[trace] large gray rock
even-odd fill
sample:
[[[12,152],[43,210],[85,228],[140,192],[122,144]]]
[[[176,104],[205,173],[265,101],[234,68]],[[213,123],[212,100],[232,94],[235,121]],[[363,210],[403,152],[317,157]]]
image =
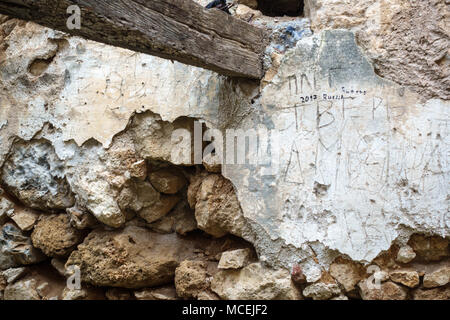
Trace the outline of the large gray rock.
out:
[[[206,271],[207,265],[204,261],[183,261],[177,268],[175,272],[175,283],[176,291],[178,296],[184,298],[197,298],[199,294],[206,291],[209,287],[209,283],[207,269]]]
[[[147,288],[139,290],[134,292],[134,294],[137,300],[161,300],[165,301],[169,300],[177,300],[179,299],[177,295],[175,287],[171,286],[162,286],[164,287],[152,288]]]
[[[22,277],[28,272],[27,268],[23,267],[19,267],[21,268],[12,268],[5,270],[1,273],[6,280],[7,283],[9,284],[13,283],[17,280]]]
[[[186,184],[186,180],[182,173],[175,169],[166,168],[149,173],[149,180],[152,184],[159,192],[167,194],[175,194],[183,188]]]
[[[226,270],[220,271],[214,275],[211,285],[211,289],[223,299],[232,300],[291,300],[300,299],[301,295],[291,281],[289,272],[283,269],[277,270],[270,269],[263,266],[259,263],[253,263],[242,269],[238,270]]]
[[[413,297],[411,297],[415,300],[450,300],[450,286],[445,286],[447,287],[442,287],[431,289],[418,289],[413,292]]]
[[[426,273],[423,280],[423,284],[424,288],[432,288],[442,286],[444,286],[450,282],[450,266],[442,266],[432,272],[428,273]]]
[[[218,269],[239,269],[244,267],[249,264],[252,258],[252,254],[251,250],[247,248],[248,249],[240,249],[229,251],[223,252],[219,261]]]
[[[212,174],[204,178],[198,188],[195,197],[195,215],[197,222],[199,228],[216,237],[220,237],[230,233],[239,236],[243,236],[247,231],[247,226],[244,218],[232,183],[218,174]]]
[[[171,212],[159,220],[145,226],[157,232],[168,233],[176,232],[181,235],[185,235],[192,231],[197,230],[197,224],[193,210],[191,210],[185,201],[180,201]]]
[[[172,210],[179,201],[181,197],[174,195],[168,195],[160,194],[149,181],[137,181],[134,181],[127,187],[122,190],[118,199],[118,204],[122,210],[130,210],[136,212],[141,217],[149,223],[155,222],[163,217]]]
[[[36,286],[36,281],[33,279],[27,279],[29,280],[19,281],[14,283],[7,286],[4,293],[4,299],[7,300],[42,300],[38,293]]]
[[[16,206],[12,211],[8,214],[12,221],[14,221],[19,228],[24,231],[28,231],[32,229],[36,223],[40,215],[40,213],[36,211],[29,208]]]
[[[14,205],[12,202],[5,198],[0,195],[0,226],[4,224],[8,219],[9,215],[11,215],[14,211]]]
[[[339,282],[344,288],[346,292],[352,291],[365,274],[364,268],[360,265],[347,260],[342,260],[334,262],[330,267],[329,271],[331,276]]]
[[[173,281],[176,267],[193,251],[192,244],[180,238],[175,234],[164,235],[151,232],[143,228],[128,225],[123,231],[108,231],[96,230],[90,233],[83,243],[79,245],[77,250],[72,252],[65,266],[79,265],[80,269],[82,280],[97,286],[105,286],[131,288],[141,288],[162,285]]]
[[[389,276],[392,281],[403,285],[412,288],[418,286],[420,282],[420,280],[418,272],[414,270],[402,269],[398,269],[400,270],[395,270],[390,272]]]
[[[412,261],[416,256],[416,255],[414,251],[410,246],[406,245],[404,246],[403,246],[399,249],[396,260],[399,262],[404,263],[408,263]]]
[[[44,210],[61,210],[73,206],[75,200],[70,188],[65,178],[63,164],[58,158],[53,148],[49,142],[43,141],[37,141],[30,143],[22,142],[15,144],[8,158],[3,167],[1,178],[1,182],[4,186],[10,192],[26,205],[32,208]]]
[[[408,295],[408,290],[402,286],[389,281],[382,283],[379,288],[368,285],[368,281],[364,280],[359,283],[359,289],[360,295],[363,300],[406,300]]]
[[[84,233],[70,225],[70,217],[66,214],[57,214],[53,215],[42,216],[33,231],[31,237],[33,245],[38,248],[49,257],[65,256],[72,252],[75,248],[83,239]]]
[[[0,270],[2,270],[19,266],[20,264],[15,261],[13,256],[3,253],[0,249]]]
[[[338,285],[334,283],[327,283],[317,282],[306,287],[303,291],[303,295],[306,297],[311,298],[314,300],[327,300],[333,297],[334,296],[338,296],[341,292]]]
[[[45,260],[45,257],[40,250],[33,247],[30,237],[13,224],[11,223],[7,223],[0,229],[0,262],[1,260],[0,269],[6,269],[23,265],[34,264]]]

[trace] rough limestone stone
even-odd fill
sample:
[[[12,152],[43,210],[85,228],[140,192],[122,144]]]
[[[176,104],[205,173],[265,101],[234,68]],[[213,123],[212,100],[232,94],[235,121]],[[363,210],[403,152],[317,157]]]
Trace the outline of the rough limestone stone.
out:
[[[376,271],[374,274],[374,279],[383,282],[389,280],[389,273],[387,271],[381,270],[380,271]]]
[[[204,172],[200,172],[190,177],[190,183],[187,192],[187,200],[190,207],[190,208],[195,209],[195,208],[197,201],[197,195],[204,179],[208,176],[208,173]]]
[[[74,289],[65,288],[62,295],[62,300],[66,300],[70,301],[77,300],[85,300],[87,297],[87,292],[83,289],[78,290]]]
[[[66,276],[65,263],[67,261],[60,259],[62,258],[52,258],[51,261],[51,265],[60,275],[65,277]]]
[[[131,177],[136,178],[142,180],[142,181],[146,179],[147,175],[147,165],[145,160],[139,160],[133,163],[132,163],[129,170],[130,174]]]
[[[59,159],[50,143],[45,141],[37,141],[32,143],[27,143],[23,142],[15,144],[10,154],[3,167],[1,181],[5,188],[21,201],[29,207],[37,209],[48,210],[59,210],[71,207],[74,203],[74,196],[66,180],[62,163]]]
[[[3,292],[6,287],[7,283],[7,281],[3,274],[1,272],[0,274],[0,292]]]
[[[20,267],[22,268],[14,268],[8,269],[3,271],[2,274],[5,279],[7,284],[11,284],[25,275],[28,271],[28,269],[24,267]]]
[[[426,288],[432,288],[436,287],[443,286],[450,282],[450,267],[448,266],[443,266],[445,267],[441,267],[434,271],[430,273],[426,273],[423,280],[423,286]]]
[[[111,227],[117,228],[123,225],[126,221],[125,214],[120,208],[117,202],[118,198],[119,189],[124,178],[116,172],[112,173],[106,162],[102,157],[105,157],[105,151],[97,145],[89,144],[86,145],[86,150],[77,150],[75,157],[68,160],[68,164],[69,180],[73,190],[77,195],[77,206],[87,209],[98,221]],[[71,147],[76,148],[76,146]]]
[[[414,234],[411,238],[408,243],[412,248],[416,254],[418,260],[427,262],[432,261],[438,261],[446,257],[450,257],[450,251],[449,240],[438,236],[427,236],[416,234]]]
[[[203,165],[208,172],[213,173],[221,173],[222,169],[222,163],[220,158],[211,154],[209,154],[203,157]]]
[[[148,182],[137,181],[127,188],[124,188],[120,194],[118,201],[120,207],[124,210],[132,210],[149,223],[155,222],[163,217],[173,209],[180,200],[180,197],[176,195],[167,195],[161,194]]]
[[[166,215],[161,219],[149,224],[146,224],[145,227],[155,232],[168,234],[173,232],[174,222],[173,217],[170,217],[170,215]]]
[[[36,288],[36,281],[32,279],[30,280],[22,281],[18,281],[12,284],[7,286],[4,293],[4,300],[41,300]]]
[[[14,204],[10,201],[7,199],[3,197],[0,197],[0,225],[3,225],[8,219],[8,214],[9,214],[14,211]]]
[[[40,214],[37,212],[33,210],[28,208],[19,207],[15,206],[14,210],[10,211],[9,217],[13,220],[20,229],[24,231],[28,231],[32,229],[36,223],[39,218]]]
[[[425,290],[426,289],[418,289],[413,292],[413,299],[416,300],[450,300],[450,286],[445,286],[447,287],[443,287]]]
[[[19,266],[20,264],[15,261],[13,257],[9,255],[4,253],[0,250],[0,270],[2,270],[10,268]]]
[[[137,300],[164,300],[162,301],[170,300],[177,300],[179,299],[177,295],[176,290],[173,286],[164,286],[166,287],[152,288],[148,288],[139,290],[134,292],[134,296],[135,296]]]
[[[181,190],[186,184],[186,180],[182,173],[175,169],[166,168],[153,172],[149,173],[149,180],[151,183],[159,192],[167,194],[175,194]]]
[[[242,269],[238,270],[224,270],[220,271],[214,275],[211,285],[211,289],[223,299],[232,300],[296,300],[302,297],[292,282],[288,271],[281,269],[275,270],[264,267],[259,263],[253,263]]]
[[[135,212],[139,212],[141,210],[146,207],[150,207],[159,201],[160,195],[149,182],[144,182],[138,181],[123,189],[120,194],[118,200],[119,207],[123,210],[131,210]]]
[[[165,195],[161,194],[158,201],[151,206],[146,207],[139,211],[137,214],[149,223],[151,223],[160,219],[170,212],[176,205],[181,199],[178,195]]]
[[[322,277],[322,272],[321,267],[315,264],[308,270],[308,274],[307,275],[305,274],[307,282],[313,283],[321,279]]]
[[[311,298],[314,300],[327,300],[333,297],[341,294],[341,290],[340,290],[338,285],[333,283],[329,284],[320,282],[307,286],[303,291],[303,295],[306,297]]]
[[[218,267],[220,269],[239,269],[244,267],[251,262],[252,254],[251,250],[247,248],[248,249],[241,249],[230,251],[223,252],[220,259]]]
[[[50,257],[61,256],[65,256],[72,252],[75,248],[83,239],[83,232],[75,228],[70,225],[70,217],[66,214],[57,214],[53,215],[43,215],[33,230],[31,237],[34,247],[41,249],[43,253]]]
[[[152,160],[166,161],[176,165],[192,165],[191,142],[183,135],[187,132],[193,132],[194,119],[182,118],[177,119],[172,122],[163,121],[165,117],[161,118],[161,116],[148,112],[145,113],[135,115],[131,123],[128,128],[127,133],[131,135],[133,143],[139,155],[145,159]],[[178,135],[181,129],[182,134],[179,138]],[[197,107],[201,108],[204,107],[200,105]]]
[[[42,300],[48,300],[52,298],[58,299],[61,295],[63,290],[67,284],[65,278],[60,276],[53,270],[49,264],[45,263],[33,265],[26,267],[26,274],[23,274],[18,281],[14,283],[20,282],[25,283],[30,280],[34,283],[33,287],[36,291]]]
[[[402,284],[408,287],[413,288],[419,285],[420,281],[418,272],[413,270],[394,270],[396,271],[391,271],[389,275],[390,279],[394,282]]]
[[[197,220],[196,222],[194,211],[189,208],[187,202],[180,202],[177,206],[173,211],[173,216],[175,220],[174,223],[174,229],[177,233],[181,235],[185,235],[188,233],[197,229]]]
[[[197,230],[197,223],[195,219],[194,211],[189,208],[188,204],[184,201],[180,201],[170,213],[162,217],[161,219],[154,222],[146,225],[146,227],[157,232],[165,233],[169,233],[176,232],[181,235],[185,235],[192,231]]]
[[[47,282],[43,282],[43,283],[38,286],[37,286],[36,290],[41,298],[42,298],[48,295],[51,289],[50,286],[51,285]]]
[[[13,267],[18,267],[22,265],[34,264],[45,260],[45,257],[40,250],[36,249],[32,245],[31,239],[17,227],[11,223],[6,223],[0,231],[0,261],[4,257],[4,262],[0,266],[1,269],[7,269]]]
[[[201,261],[183,261],[180,265],[175,272],[175,283],[176,291],[178,296],[184,298],[196,298],[200,293],[205,291],[209,286],[208,275],[206,269],[206,263]]]
[[[216,237],[220,237],[230,233],[241,237],[245,231],[246,223],[233,187],[232,183],[221,176],[216,174],[212,174],[203,179],[196,196],[195,215],[197,222],[199,228],[208,233]]]
[[[77,229],[81,230],[93,228],[97,226],[98,225],[98,221],[85,209],[83,209],[77,206],[75,206],[71,208],[67,208],[66,211],[70,218],[70,222],[71,226]]]
[[[380,288],[372,288],[368,287],[366,281],[364,280],[358,284],[361,297],[364,300],[405,300],[408,294],[407,289],[390,281],[382,283]]]
[[[56,300],[106,300],[105,292],[105,288],[99,288],[88,285],[83,283],[80,290],[75,289],[71,289],[65,286],[61,289],[60,295],[56,296]]]
[[[189,242],[180,238],[175,234],[157,234],[140,227],[129,226],[121,231],[110,231],[94,230],[87,237],[70,256],[66,264],[66,268],[72,265],[80,266],[82,280],[97,286],[104,286],[130,288],[140,288],[165,284],[173,280],[176,269],[181,261],[192,252]]]
[[[339,1],[316,0],[312,1],[305,1],[307,14],[311,19],[312,27],[316,32],[325,29],[349,29],[355,31],[358,37],[358,42],[364,47],[365,51],[374,62],[378,73],[383,77],[413,88],[426,98],[438,97],[449,100],[449,92],[445,88],[449,87],[448,43],[450,39],[448,29],[445,24],[447,5],[444,1],[436,0],[409,1],[397,0],[382,1],[376,0],[355,0],[343,2]]]
[[[331,265],[329,271],[331,276],[335,279],[341,284],[342,284],[346,292],[352,291],[360,280],[362,280],[363,276],[362,268],[357,264],[347,260],[336,262]]]
[[[404,263],[408,263],[412,261],[416,256],[416,254],[412,248],[410,246],[406,245],[404,246],[403,246],[399,249],[396,260],[399,262]]]
[[[120,199],[120,192],[131,183],[138,181],[142,182],[142,177],[132,177],[136,162],[142,161],[142,158],[137,155],[134,143],[129,134],[124,133],[117,135],[114,139],[114,143],[106,151],[98,142],[90,141],[80,148],[73,144],[69,147],[67,146],[60,151],[66,159],[66,168],[72,188],[77,194],[77,206],[84,211],[86,210],[91,213],[101,222],[109,226],[117,228],[123,226],[127,219],[128,212],[123,210],[118,202]],[[76,150],[68,154],[67,150],[72,148]]]

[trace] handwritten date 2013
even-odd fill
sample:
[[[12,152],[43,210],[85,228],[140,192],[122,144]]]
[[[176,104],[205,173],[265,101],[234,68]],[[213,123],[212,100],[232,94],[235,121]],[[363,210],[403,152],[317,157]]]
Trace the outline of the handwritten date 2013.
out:
[[[301,101],[301,103],[306,103],[317,100],[318,98],[319,97],[315,94],[313,95],[305,96],[301,96],[299,97]]]

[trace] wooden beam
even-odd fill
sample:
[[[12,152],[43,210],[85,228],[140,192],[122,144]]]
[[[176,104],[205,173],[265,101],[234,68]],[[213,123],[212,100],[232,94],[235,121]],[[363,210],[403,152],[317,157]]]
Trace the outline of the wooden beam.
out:
[[[263,75],[262,57],[266,37],[264,31],[216,9],[207,10],[191,0],[0,0],[0,13],[24,20],[32,21],[45,26],[96,41],[168,59],[176,60],[183,63],[208,69],[229,76],[260,79]],[[78,5],[81,9],[81,29],[68,30],[66,23],[69,16],[66,9],[71,5]]]

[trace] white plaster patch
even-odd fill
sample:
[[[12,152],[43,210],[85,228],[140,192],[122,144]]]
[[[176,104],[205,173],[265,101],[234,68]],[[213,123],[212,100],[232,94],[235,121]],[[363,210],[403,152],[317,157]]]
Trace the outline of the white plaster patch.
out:
[[[332,249],[345,254],[356,260],[368,262],[375,258],[380,252],[389,248],[394,240],[402,233],[412,231],[449,235],[449,140],[450,103],[434,99],[422,105],[417,95],[395,84],[378,78],[358,48],[351,33],[343,31],[329,31],[300,41],[295,49],[286,55],[274,80],[263,90],[261,102],[266,116],[247,124],[247,128],[263,123],[280,131],[280,169],[277,176],[261,177],[259,167],[229,165],[225,167],[225,176],[231,179],[236,186],[245,216],[264,229],[271,238],[281,240],[284,244],[282,248],[293,251],[291,261],[281,260],[281,264],[292,264],[304,254],[301,249],[303,244],[319,242],[325,250]],[[258,250],[274,262],[280,261],[281,252],[262,246]]]

